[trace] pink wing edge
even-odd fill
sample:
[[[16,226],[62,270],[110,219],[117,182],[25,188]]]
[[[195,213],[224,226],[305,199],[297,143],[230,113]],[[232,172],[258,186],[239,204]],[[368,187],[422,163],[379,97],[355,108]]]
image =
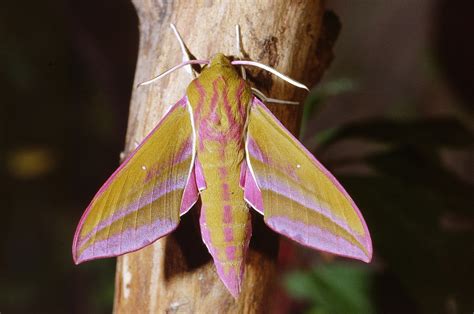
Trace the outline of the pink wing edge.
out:
[[[261,108],[274,119],[280,128],[284,130],[287,135],[291,138],[302,151],[306,153],[317,167],[325,174],[336,187],[350,202],[363,226],[365,235],[361,238],[366,242],[367,258],[363,257],[356,257],[352,255],[348,255],[341,253],[335,253],[322,249],[314,247],[308,244],[301,243],[297,241],[301,245],[327,253],[350,258],[355,258],[363,261],[367,263],[371,261],[373,253],[372,240],[365,221],[359,209],[351,197],[337,180],[299,141],[296,137],[287,130],[284,126],[272,113],[257,97],[253,97],[253,100],[251,106],[258,106]],[[244,196],[249,205],[262,215],[264,215],[263,199],[249,160],[248,141],[248,135],[245,142],[246,160],[242,165],[241,176],[241,185],[244,189]],[[267,224],[267,226],[275,232],[281,234],[282,233],[271,226]],[[293,240],[292,236],[288,234],[284,234]]]
[[[135,249],[119,254],[113,254],[82,259],[78,259],[77,254],[79,235],[85,220],[89,213],[95,200],[105,191],[117,175],[141,148],[160,126],[165,119],[167,117],[180,106],[187,106],[188,100],[186,96],[181,99],[167,111],[160,121],[155,127],[129,155],[113,173],[101,187],[95,195],[83,214],[76,229],[73,240],[72,251],[73,260],[76,265],[88,261],[98,259],[114,257],[138,251],[144,247],[152,244],[161,238],[172,232],[177,228],[179,224],[175,227],[153,241]],[[191,163],[189,178],[183,193],[183,197],[180,209],[180,216],[181,216],[188,212],[198,200],[199,194],[199,190],[195,189],[199,186],[199,181],[197,181],[197,177],[202,178],[202,172],[195,174],[196,170],[195,163],[197,160],[195,152],[196,139],[195,138],[194,123],[192,123],[193,129],[193,160]]]

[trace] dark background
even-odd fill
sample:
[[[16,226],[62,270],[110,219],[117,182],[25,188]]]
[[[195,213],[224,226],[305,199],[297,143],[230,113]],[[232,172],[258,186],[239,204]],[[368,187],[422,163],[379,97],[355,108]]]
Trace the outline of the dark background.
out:
[[[474,47],[472,38],[474,1],[378,1],[374,0],[354,1],[332,0],[327,5],[340,17],[342,29],[335,47],[335,58],[323,81],[313,89],[305,105],[303,141],[341,181],[358,204],[366,218],[374,243],[374,260],[369,266],[316,253],[284,241],[281,255],[282,285],[289,297],[281,297],[280,312],[346,313],[471,313],[474,309],[473,294],[473,189],[474,177],[473,156]],[[137,16],[128,0],[49,1],[3,2],[0,9],[0,176],[0,313],[109,313],[112,308],[115,259],[106,259],[74,267],[70,251],[73,233],[80,216],[97,189],[117,166],[124,140],[138,44]]]

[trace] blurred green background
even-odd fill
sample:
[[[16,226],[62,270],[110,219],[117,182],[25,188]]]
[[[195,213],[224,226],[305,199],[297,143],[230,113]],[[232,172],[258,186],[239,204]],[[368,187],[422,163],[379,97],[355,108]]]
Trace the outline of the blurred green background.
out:
[[[332,0],[327,4],[340,18],[342,29],[334,50],[335,58],[323,81],[313,89],[305,104],[302,140],[340,180],[362,210],[374,240],[374,261],[368,265],[316,253],[284,240],[280,259],[282,292],[273,312],[283,313],[472,313],[474,306],[473,186],[474,182],[473,116],[474,88],[474,42],[471,38],[474,30],[474,2],[441,0],[393,1],[354,1]],[[110,313],[112,308],[115,259],[90,262],[77,267],[73,265],[70,248],[76,224],[94,193],[116,167],[123,147],[138,43],[137,17],[129,0],[77,1],[48,0],[24,3],[5,2],[0,9],[0,87],[2,94],[0,105],[0,209],[0,313]]]

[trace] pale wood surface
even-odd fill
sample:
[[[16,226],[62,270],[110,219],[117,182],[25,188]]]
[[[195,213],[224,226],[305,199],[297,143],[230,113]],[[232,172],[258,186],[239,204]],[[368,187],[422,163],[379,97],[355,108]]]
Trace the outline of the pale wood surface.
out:
[[[228,55],[237,55],[235,40],[235,24],[241,25],[244,49],[251,59],[271,66],[297,80],[311,86],[319,79],[332,57],[331,48],[338,31],[338,20],[332,15],[324,14],[324,2],[315,0],[311,1],[168,1],[132,0],[139,16],[140,42],[135,80],[136,85],[181,62],[182,56],[169,24],[174,22],[191,51],[197,59],[207,59],[217,52],[222,52]],[[202,242],[197,221],[198,211],[195,207],[182,218],[180,227],[171,235],[137,252],[118,258],[117,267],[114,312],[119,313],[264,313],[275,284],[276,272],[275,266],[278,244],[277,236],[263,225],[263,219],[254,214],[254,231],[248,256],[242,293],[237,301],[230,295],[218,278],[211,258]],[[192,77],[184,70],[180,70],[152,85],[133,89],[125,151],[130,152],[157,123],[165,111],[182,96]],[[256,86],[270,97],[301,101],[308,94],[264,72],[251,70],[251,78]],[[298,129],[301,106],[268,106],[293,133]]]

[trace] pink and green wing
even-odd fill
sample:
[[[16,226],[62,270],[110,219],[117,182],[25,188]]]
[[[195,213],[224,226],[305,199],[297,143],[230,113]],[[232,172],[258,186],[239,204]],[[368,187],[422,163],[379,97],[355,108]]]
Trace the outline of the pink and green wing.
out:
[[[196,202],[198,195],[196,180],[193,169],[195,140],[186,96],[171,108],[158,125],[145,139],[140,145],[112,175],[97,193],[83,215],[77,228],[73,244],[73,256],[76,263],[98,258],[115,256],[138,250],[174,230],[179,222],[180,215],[186,212]]]
[[[242,171],[244,178],[245,197],[248,203],[263,215],[265,223],[274,230],[304,245],[324,251],[369,262],[372,255],[372,244],[366,224],[359,210],[348,194],[339,183],[284,127],[258,99],[254,98],[250,110],[246,143],[246,152],[247,164]]]

